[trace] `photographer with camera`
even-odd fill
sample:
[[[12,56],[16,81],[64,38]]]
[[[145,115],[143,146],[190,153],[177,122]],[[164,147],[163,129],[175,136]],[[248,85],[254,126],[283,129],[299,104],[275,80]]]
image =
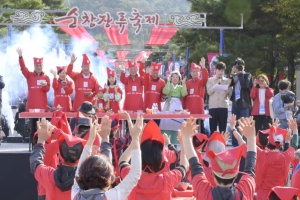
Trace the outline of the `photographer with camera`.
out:
[[[228,86],[233,86],[233,91],[230,99],[232,102],[232,114],[235,114],[237,120],[241,118],[242,117],[249,117],[250,115],[250,109],[252,106],[250,95],[250,92],[253,84],[252,79],[252,75],[248,72],[244,72],[245,66],[245,62],[241,58],[237,58],[235,61],[229,77],[231,79],[230,81],[230,85]],[[232,143],[233,147],[238,146],[238,143],[234,136],[233,138],[232,136]]]
[[[292,92],[290,90],[291,83],[289,81],[285,80],[282,80],[278,83],[279,93],[275,95],[272,103],[273,111],[274,109],[275,118],[279,119],[279,123],[280,123],[279,127],[284,129],[288,128],[288,125],[287,120],[290,114],[291,116],[295,105],[294,103],[295,99],[295,94]]]

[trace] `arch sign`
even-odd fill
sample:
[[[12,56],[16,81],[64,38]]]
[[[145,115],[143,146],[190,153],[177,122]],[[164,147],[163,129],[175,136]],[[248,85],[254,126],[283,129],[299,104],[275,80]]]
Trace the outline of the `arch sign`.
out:
[[[119,27],[119,34],[123,34],[126,28],[130,25],[135,29],[135,34],[139,34],[143,26],[161,27],[165,27],[172,28],[170,27],[184,28],[207,29],[243,29],[242,18],[241,14],[241,27],[221,27],[213,26],[211,27],[207,26],[206,17],[206,13],[146,13],[144,14],[140,12],[136,8],[132,8],[131,12],[120,11],[116,13],[104,12],[106,13],[94,13],[85,9],[80,12],[79,7],[74,7],[66,12],[65,16],[56,17],[51,21],[56,24],[48,24],[52,26],[61,26],[62,23],[72,29],[76,28],[80,26],[88,27],[92,29],[99,26],[104,28]],[[0,11],[15,11],[14,15],[9,16],[13,23],[0,23],[0,25],[29,25],[37,23],[42,23],[46,13],[57,13],[62,11],[48,10],[8,10],[0,9]],[[172,26],[167,25],[168,22],[172,22]]]

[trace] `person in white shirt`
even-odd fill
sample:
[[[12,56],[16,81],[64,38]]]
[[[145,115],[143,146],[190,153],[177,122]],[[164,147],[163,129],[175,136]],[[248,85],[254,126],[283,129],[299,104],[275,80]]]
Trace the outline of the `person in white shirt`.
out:
[[[142,133],[143,123],[143,117],[138,115],[135,125],[130,126],[130,133],[132,138],[132,142],[124,153],[127,151],[132,151],[132,167],[128,175],[123,181],[114,188],[109,189],[114,180],[114,170],[110,160],[103,155],[98,155],[90,156],[92,144],[96,134],[98,131],[102,138],[101,148],[103,146],[103,142],[109,143],[109,138],[111,123],[108,116],[103,117],[101,121],[101,128],[95,121],[94,124],[90,123],[90,127],[91,133],[86,145],[80,158],[76,172],[74,184],[72,188],[71,198],[72,200],[95,199],[118,200],[125,200],[136,185],[141,175],[141,154],[139,140],[140,134]],[[131,120],[128,114],[124,113],[127,117],[127,119],[130,123]],[[111,150],[108,155],[111,159]],[[102,153],[103,149],[101,149]]]

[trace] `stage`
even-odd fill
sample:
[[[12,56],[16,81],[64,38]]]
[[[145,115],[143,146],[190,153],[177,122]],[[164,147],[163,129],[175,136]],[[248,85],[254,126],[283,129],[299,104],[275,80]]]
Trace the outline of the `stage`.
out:
[[[25,200],[32,200],[37,199],[37,189],[36,191],[37,183],[31,173],[30,174],[29,159],[30,153],[28,149],[29,143],[1,143],[0,148],[0,162],[1,160],[0,169],[0,183],[1,199],[18,200],[24,199]]]

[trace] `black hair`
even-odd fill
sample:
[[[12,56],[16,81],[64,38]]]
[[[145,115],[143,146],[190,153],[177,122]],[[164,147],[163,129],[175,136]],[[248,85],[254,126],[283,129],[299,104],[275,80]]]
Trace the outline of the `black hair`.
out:
[[[75,163],[80,157],[81,154],[83,150],[83,146],[82,143],[75,144],[74,146],[70,147],[67,144],[64,140],[60,147],[60,153],[65,162],[71,163]]]
[[[142,169],[146,172],[151,173],[153,170],[153,172],[157,172],[161,170],[164,166],[164,162],[162,165],[163,153],[163,144],[156,140],[151,140],[149,139],[142,142],[140,148],[141,148],[142,160]],[[151,170],[147,169],[150,168]]]
[[[285,90],[290,88],[291,84],[289,81],[285,80],[281,80],[280,82],[279,80],[278,87],[280,90]]]
[[[221,70],[226,70],[226,64],[223,62],[218,62],[215,67],[216,69]]]
[[[57,75],[58,75],[65,69],[61,69],[57,71]]]
[[[270,195],[269,196],[269,200],[281,200],[274,191],[271,191]],[[297,195],[294,195],[292,198],[292,200],[297,200]]]
[[[194,147],[196,148],[203,144],[205,141],[206,140],[201,141],[194,135],[192,138],[192,142]]]
[[[267,145],[268,149],[273,150],[278,149],[278,147],[280,144],[280,142],[274,142],[278,145],[274,145],[270,143]],[[279,148],[280,149],[283,147]]]
[[[240,65],[244,66],[245,65],[245,61],[241,58],[237,58],[234,62],[234,65]]]
[[[26,107],[25,103],[19,103],[18,108],[18,112],[25,112],[26,111]]]
[[[213,173],[213,175],[215,178],[218,184],[228,185],[232,185],[236,177],[234,177],[230,179],[224,179],[219,177]]]
[[[108,79],[107,81],[107,85],[110,86],[111,85]],[[113,85],[116,85],[117,81],[116,79],[115,82],[114,81]]]
[[[268,134],[264,134],[260,133],[259,135],[259,139],[258,137],[260,143],[263,148],[264,148],[268,145],[269,141],[268,137],[269,135]]]

